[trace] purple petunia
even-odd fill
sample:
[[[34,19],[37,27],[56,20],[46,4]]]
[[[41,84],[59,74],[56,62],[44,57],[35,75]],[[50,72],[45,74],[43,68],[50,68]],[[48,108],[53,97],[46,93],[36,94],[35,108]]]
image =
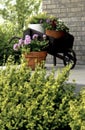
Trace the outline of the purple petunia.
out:
[[[24,41],[22,40],[24,39],[19,39],[19,44],[18,42],[19,46],[22,46]]]
[[[31,37],[28,35],[25,36],[24,44],[27,45],[31,43]]]
[[[38,38],[38,34],[34,34],[32,38],[33,39],[37,39]]]
[[[46,23],[50,23],[50,19],[48,19],[47,18]]]
[[[41,40],[39,40],[38,36],[40,35],[36,34],[32,35],[34,36],[27,35],[26,34],[24,39],[20,38],[22,39],[19,39],[18,43],[17,43],[13,45],[13,48],[15,51],[19,51],[20,49],[20,52],[25,53],[26,52],[27,53],[31,51],[40,51],[44,44],[45,46],[47,42],[46,41],[46,37],[45,33],[42,37],[44,38]]]
[[[17,44],[14,44],[13,49],[16,51],[18,51],[19,47],[19,44],[15,43]]]

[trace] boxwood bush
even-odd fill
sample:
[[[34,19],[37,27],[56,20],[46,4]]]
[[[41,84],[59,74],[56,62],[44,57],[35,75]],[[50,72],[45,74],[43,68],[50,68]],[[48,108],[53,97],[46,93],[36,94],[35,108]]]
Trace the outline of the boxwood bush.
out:
[[[70,66],[68,66],[58,73],[58,74],[55,78],[55,72],[54,68],[50,73],[47,73],[46,69],[39,66],[36,67],[35,71],[33,71],[29,68],[26,66],[25,62],[20,65],[21,66],[13,65],[13,63],[7,62],[5,67],[1,68],[0,71],[0,130],[58,130],[67,128],[69,123],[71,119],[68,112],[70,107],[69,105],[69,101],[73,99],[74,99],[74,85],[68,84],[66,82],[68,78],[69,74]]]
[[[85,88],[81,90],[79,94],[76,98],[75,100],[71,101],[70,102],[70,109],[69,113],[72,119],[71,123],[70,121],[70,125],[72,129],[73,130],[85,130]]]

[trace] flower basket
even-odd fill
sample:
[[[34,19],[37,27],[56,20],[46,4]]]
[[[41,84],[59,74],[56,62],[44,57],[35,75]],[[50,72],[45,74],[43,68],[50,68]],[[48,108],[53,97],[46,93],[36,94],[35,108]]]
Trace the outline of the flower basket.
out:
[[[41,64],[39,63],[43,63],[41,62],[46,60],[47,52],[45,51],[41,51],[39,52],[30,52],[29,54],[25,54],[25,59],[26,57],[28,67],[31,67],[33,71],[35,69],[36,65]]]
[[[46,30],[46,35],[49,36],[53,37],[54,38],[60,38],[64,36],[65,34],[65,32],[64,31],[60,31],[50,30]]]

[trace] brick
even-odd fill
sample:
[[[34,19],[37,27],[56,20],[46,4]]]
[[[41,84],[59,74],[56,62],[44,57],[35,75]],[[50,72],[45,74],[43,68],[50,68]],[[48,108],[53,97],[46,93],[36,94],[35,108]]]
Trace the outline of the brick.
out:
[[[43,6],[45,6],[43,11],[45,11],[49,14],[50,14],[54,15],[58,17],[67,24],[70,30],[70,34],[71,33],[73,34],[75,39],[74,44],[74,48],[76,52],[77,58],[78,58],[77,60],[77,64],[85,64],[85,57],[84,59],[85,55],[85,0],[50,0],[46,1],[48,0],[43,0]]]

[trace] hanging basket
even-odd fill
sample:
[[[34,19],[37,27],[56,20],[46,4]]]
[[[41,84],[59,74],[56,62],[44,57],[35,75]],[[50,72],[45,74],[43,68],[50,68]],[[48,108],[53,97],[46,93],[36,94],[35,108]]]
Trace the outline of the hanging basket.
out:
[[[31,67],[33,71],[35,69],[36,65],[41,63],[43,63],[41,62],[46,60],[47,52],[46,51],[43,51],[39,52],[30,52],[29,54],[25,54],[25,59],[26,57],[28,67]]]
[[[54,38],[60,38],[64,36],[65,34],[65,32],[64,31],[60,31],[50,30],[46,30],[46,35],[49,36],[53,37]]]

